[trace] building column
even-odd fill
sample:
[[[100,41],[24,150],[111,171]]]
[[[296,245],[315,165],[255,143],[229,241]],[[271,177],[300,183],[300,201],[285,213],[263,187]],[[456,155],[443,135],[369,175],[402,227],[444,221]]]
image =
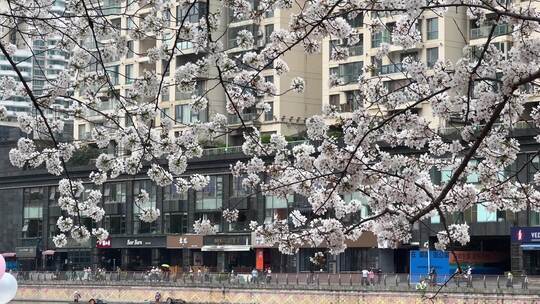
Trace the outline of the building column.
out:
[[[128,268],[129,260],[129,249],[121,249],[121,266],[120,266],[122,270],[126,270]]]
[[[151,249],[152,261],[152,266],[154,266],[159,265],[161,256],[161,253],[159,248],[153,248]]]
[[[182,250],[182,263],[183,271],[188,272],[191,265],[190,258],[190,250],[186,248],[185,248],[183,249]]]

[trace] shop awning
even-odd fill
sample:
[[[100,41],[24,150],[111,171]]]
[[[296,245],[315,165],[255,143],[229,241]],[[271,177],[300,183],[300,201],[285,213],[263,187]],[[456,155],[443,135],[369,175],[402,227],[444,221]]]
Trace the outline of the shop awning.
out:
[[[523,244],[520,246],[522,249],[523,250],[540,250],[540,244]]]
[[[47,255],[51,255],[51,256],[55,254],[55,251],[53,250],[46,250],[42,252],[42,255],[46,256]]]
[[[2,256],[6,258],[9,258],[16,257],[16,253],[12,252],[8,252],[10,253],[2,253]]]
[[[201,251],[250,251],[252,246],[248,245],[204,245],[206,246],[202,246]]]

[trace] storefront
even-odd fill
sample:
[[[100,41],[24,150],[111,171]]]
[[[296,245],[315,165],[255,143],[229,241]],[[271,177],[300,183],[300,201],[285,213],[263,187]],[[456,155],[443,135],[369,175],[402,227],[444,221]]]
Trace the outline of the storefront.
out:
[[[540,227],[514,227],[511,229],[512,253],[512,270],[521,270],[528,275],[540,275]],[[514,263],[514,259],[520,262],[521,263]]]
[[[37,246],[28,246],[26,247],[16,247],[15,251],[17,259],[18,269],[24,271],[37,270],[39,265],[38,266],[37,251]]]
[[[203,264],[201,250],[203,246],[203,235],[187,234],[182,235],[174,235],[167,236],[167,248],[164,259],[168,260],[168,264],[170,265],[173,272],[188,272],[190,267],[201,267]]]
[[[257,270],[261,271],[270,268],[272,272],[289,273],[293,273],[297,271],[297,255],[290,255],[282,254],[277,247],[273,244],[265,244],[260,241],[256,236],[255,231],[250,235],[253,242],[252,248],[253,247],[255,251],[255,262]]]
[[[122,250],[118,248],[112,248],[112,237],[108,237],[106,240],[100,241],[96,241],[97,255],[97,262],[100,268],[103,268],[109,271],[117,270],[117,268],[121,266],[122,258]]]
[[[377,248],[377,238],[370,232],[365,232],[360,238],[355,241],[347,241],[347,248],[344,253],[337,256],[333,256],[327,253],[327,248],[313,248],[305,246],[299,250],[298,254],[294,255],[287,255],[280,253],[276,245],[260,243],[253,233],[251,238],[255,240],[253,246],[255,254],[256,269],[261,270],[271,268],[273,272],[311,272],[311,271],[336,273],[337,272],[357,272],[367,268],[381,268],[382,271],[389,272],[394,272],[394,250],[390,249],[381,249]],[[318,264],[314,264],[311,259],[318,252],[323,252],[325,256],[320,258]]]
[[[203,245],[201,249],[201,256],[203,265],[211,271],[224,272],[229,272],[233,270],[237,273],[249,273],[255,266],[255,253],[251,247],[251,234],[243,234],[241,235],[215,235],[205,236],[203,239]]]
[[[55,271],[80,270],[92,266],[91,253],[91,240],[81,243],[77,242],[71,238],[68,239],[66,246],[60,248],[56,248],[48,258],[53,260],[53,267]],[[55,248],[55,247],[51,240],[49,240],[48,248]]]
[[[166,236],[151,236],[145,237],[138,236],[130,237],[112,236],[110,242],[110,248],[100,248],[100,252],[103,252],[107,258],[107,263],[117,263],[116,259],[119,257],[121,261],[120,266],[122,270],[139,271],[147,271],[151,267],[170,262],[163,259],[164,253],[166,249]]]

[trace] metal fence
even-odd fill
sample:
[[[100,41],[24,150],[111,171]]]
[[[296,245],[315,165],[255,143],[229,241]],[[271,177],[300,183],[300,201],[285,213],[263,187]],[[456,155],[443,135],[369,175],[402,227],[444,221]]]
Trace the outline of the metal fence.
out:
[[[445,292],[491,293],[497,292],[536,293],[540,290],[540,276],[514,276],[510,278],[502,275],[473,275],[469,277],[462,275],[457,276],[439,275],[432,285],[428,277],[416,278],[414,283],[408,274],[382,274],[362,279],[361,273],[342,273],[336,274],[322,273],[272,273],[271,275],[261,274],[254,276],[248,273],[177,273],[165,272],[157,273],[120,271],[122,272],[68,271],[66,272],[12,272],[20,284],[73,285],[105,285],[115,286],[132,285],[195,287],[246,288],[312,289],[336,290],[405,291],[433,291],[443,287]],[[426,283],[423,287],[415,281],[422,280]]]

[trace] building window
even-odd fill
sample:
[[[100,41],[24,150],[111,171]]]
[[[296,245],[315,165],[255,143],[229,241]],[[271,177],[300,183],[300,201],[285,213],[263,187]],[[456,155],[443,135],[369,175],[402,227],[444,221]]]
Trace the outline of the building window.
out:
[[[361,62],[353,62],[339,65],[339,77],[343,82],[345,84],[356,82],[361,74],[362,74],[363,62],[359,61]]]
[[[131,84],[133,81],[133,65],[131,64],[125,66],[125,83],[127,84]]]
[[[188,231],[187,217],[187,213],[183,212],[175,212],[173,213],[165,213],[164,217],[165,233],[173,233],[180,234],[187,233]]]
[[[283,220],[287,218],[287,213],[289,201],[291,204],[294,200],[294,195],[290,194],[292,195],[287,195],[287,198],[281,198],[277,196],[265,196],[265,223],[270,223],[276,220]]]
[[[134,21],[131,17],[128,17],[127,20],[127,28],[131,30],[131,29],[135,29],[136,27],[136,25]]]
[[[87,134],[86,131],[86,125],[84,124],[79,124],[78,127],[78,138],[79,140],[86,139]]]
[[[178,193],[176,190],[176,186],[173,184],[163,188],[163,207],[164,211],[187,211],[188,197],[188,192]]]
[[[431,19],[427,19],[427,40],[428,40],[438,39],[438,18],[429,18]]]
[[[358,90],[354,90],[350,91],[346,91],[345,94],[346,100],[346,104],[342,106],[342,111],[349,112],[355,111],[355,110],[359,108],[359,106],[361,103],[361,98],[360,91]]]
[[[362,271],[363,269],[367,269],[376,265],[377,256],[376,251],[368,248],[348,248],[345,252],[341,253],[339,258],[341,271]]]
[[[362,27],[363,25],[363,13],[349,13],[347,16],[347,20],[350,26],[354,28],[357,27]]]
[[[255,30],[254,25],[247,25],[243,26],[235,27],[228,29],[228,45],[230,48],[234,48],[238,46],[237,43],[236,39],[239,32],[245,30],[250,31],[253,35],[255,37],[257,36],[255,32]]]
[[[265,25],[264,30],[265,28],[265,42],[266,44],[270,43],[270,39],[272,32],[273,34],[274,28],[274,24],[267,24],[269,25]]]
[[[222,213],[220,212],[196,212],[195,215],[195,219],[198,220],[202,219],[203,220],[209,220],[212,225],[213,225],[216,232],[220,232],[222,231],[221,226]]]
[[[373,32],[371,35],[372,48],[377,48],[378,46],[379,48],[382,43],[391,43],[392,39],[391,35],[391,31],[394,25],[395,24],[387,24],[385,29],[381,31]]]
[[[133,219],[134,227],[133,234],[144,233],[157,233],[157,221],[150,223],[144,222],[139,219],[139,215],[140,215],[143,209],[150,208],[156,208],[157,188],[153,182],[149,180],[145,180],[141,181],[135,181],[133,185],[134,185],[133,194],[134,198],[133,205]],[[135,197],[144,189],[149,195],[149,201],[144,204],[135,204]]]
[[[269,106],[269,110],[264,113],[264,117],[265,121],[270,121],[274,120],[274,103],[272,102],[267,102],[267,103]]]
[[[115,183],[105,183],[104,188],[103,200],[104,204],[125,204],[127,200],[126,183],[124,182],[119,182]]]
[[[60,229],[58,228],[57,223],[59,217],[57,216],[53,217],[49,217],[48,237],[51,238],[61,233]]]
[[[196,210],[216,210],[222,207],[223,197],[223,176],[210,176],[210,181],[207,186],[200,191],[196,191]]]
[[[476,207],[476,211],[477,217],[476,215],[477,222],[496,222],[497,220],[497,211],[488,210],[488,208],[482,204],[477,204]]]
[[[198,23],[201,18],[206,15],[207,7],[206,2],[198,2],[192,6],[188,4],[188,7],[182,8],[182,6],[177,6],[176,10],[177,12],[177,20],[176,22],[178,26],[183,22]]]
[[[134,55],[134,42],[132,41],[127,41],[127,49],[126,58],[132,58]]]
[[[250,189],[243,186],[243,181],[247,178],[244,176],[238,176],[240,177],[233,176],[232,179],[232,196],[235,197],[246,197],[252,194],[253,193]]]
[[[428,48],[426,51],[426,56],[427,66],[431,68],[435,65],[439,58],[438,48],[436,47],[434,48]]]
[[[23,208],[23,219],[22,238],[36,238],[42,236],[43,212],[43,203],[45,199],[44,192],[44,188],[28,188],[24,189]]]
[[[113,235],[116,234],[125,234],[126,232],[126,219],[124,215],[106,215],[104,218],[104,224],[105,228],[109,233]]]
[[[338,107],[339,109],[340,105],[340,96],[339,94],[329,95],[329,103],[331,106]]]
[[[60,196],[60,194],[57,186],[51,186],[53,187],[49,187],[49,193],[48,202],[48,206],[58,206],[58,200]]]
[[[166,86],[162,88],[161,93],[161,101],[166,102],[164,101],[169,101],[169,87]]]
[[[187,124],[198,121],[204,122],[207,121],[207,109],[202,111],[198,112],[191,111],[191,105],[187,104],[183,105],[176,105],[175,108],[175,119],[177,123]]]

